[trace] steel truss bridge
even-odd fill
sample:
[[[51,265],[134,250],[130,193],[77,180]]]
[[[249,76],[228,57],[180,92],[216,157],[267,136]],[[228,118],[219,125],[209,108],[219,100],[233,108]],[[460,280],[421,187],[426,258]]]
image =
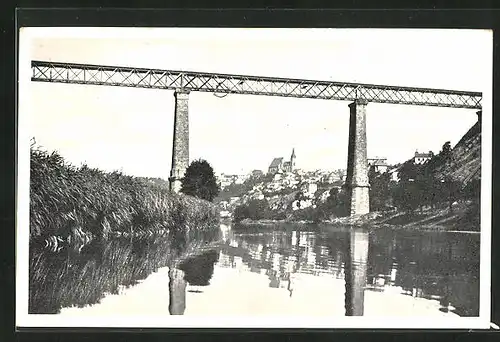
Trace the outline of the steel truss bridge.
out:
[[[350,215],[365,214],[369,212],[369,189],[366,134],[366,106],[369,102],[395,104],[476,109],[479,121],[481,115],[481,107],[482,93],[476,92],[353,83],[307,80],[197,72],[164,70],[137,68],[37,61],[32,61],[32,81],[75,84],[114,86],[174,90],[175,100],[175,109],[172,162],[170,177],[170,189],[175,192],[180,191],[182,178],[189,164],[189,91],[210,92],[216,94],[246,94],[317,99],[354,101],[349,105],[350,114],[348,154],[346,185],[350,193]]]
[[[265,77],[198,72],[150,69],[127,67],[108,66],[40,61],[32,61],[32,81],[76,84],[97,85],[144,88],[208,92],[224,94],[245,94],[318,99],[355,101],[364,100],[368,102],[426,106],[481,109],[482,92],[478,92],[380,85],[327,81]]]

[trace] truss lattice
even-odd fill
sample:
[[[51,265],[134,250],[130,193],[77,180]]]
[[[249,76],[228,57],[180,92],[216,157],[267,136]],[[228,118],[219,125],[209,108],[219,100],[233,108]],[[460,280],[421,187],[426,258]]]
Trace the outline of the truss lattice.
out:
[[[136,68],[36,61],[32,61],[32,81],[115,86],[145,88],[170,89],[183,89],[194,91],[233,94],[246,94],[304,98],[342,100],[365,100],[369,102],[446,107],[480,109],[481,105],[482,93],[477,92],[405,87],[366,84],[279,78],[194,72]]]

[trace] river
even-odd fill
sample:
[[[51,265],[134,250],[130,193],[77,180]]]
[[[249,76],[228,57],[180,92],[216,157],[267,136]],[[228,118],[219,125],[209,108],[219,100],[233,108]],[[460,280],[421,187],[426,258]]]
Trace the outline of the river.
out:
[[[236,226],[221,224],[221,240],[202,249],[194,256],[173,263],[164,241],[109,241],[86,253],[51,253],[39,258],[36,265],[50,264],[53,275],[47,275],[51,287],[31,284],[31,313],[59,313],[63,315],[129,314],[164,315],[226,315],[387,316],[460,316],[477,317],[479,313],[479,234],[453,232],[415,232],[381,229],[371,232],[357,229],[279,224],[275,226]]]

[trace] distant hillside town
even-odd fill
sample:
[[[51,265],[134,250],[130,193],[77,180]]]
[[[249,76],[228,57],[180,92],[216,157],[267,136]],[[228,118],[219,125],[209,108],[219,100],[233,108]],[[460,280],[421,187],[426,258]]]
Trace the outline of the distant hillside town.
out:
[[[221,217],[233,218],[236,207],[253,203],[265,202],[268,211],[289,215],[295,211],[299,212],[307,208],[314,209],[326,204],[330,196],[341,193],[345,182],[346,169],[304,171],[297,167],[297,156],[293,147],[289,159],[278,157],[272,159],[266,172],[259,170],[253,170],[247,174],[237,175],[219,174],[218,179],[221,191],[216,201],[221,211]],[[451,150],[450,161],[435,170],[436,178],[442,178],[451,177],[464,184],[473,179],[480,177],[480,160],[479,156],[480,140],[479,122],[469,130],[455,147]],[[393,165],[388,164],[386,157],[376,156],[367,159],[372,180],[376,182],[378,176],[396,185],[400,182],[402,172],[407,179],[408,165],[423,166],[435,161],[439,156],[431,152],[420,152],[416,150],[413,155],[404,162]],[[376,189],[379,185],[370,181],[370,185]],[[380,204],[391,207],[391,203]],[[281,216],[274,219],[285,219]],[[342,200],[338,197],[337,202]]]
[[[256,169],[247,174],[230,174],[220,173],[217,177],[221,190],[231,185],[240,185],[251,179],[259,179],[265,176],[280,174],[293,173],[299,175],[305,176],[314,174],[311,179],[317,179],[319,174],[322,182],[329,183],[333,183],[338,180],[342,180],[345,175],[345,170],[338,170],[332,171],[322,170],[318,170],[311,172],[305,172],[296,167],[296,158],[295,149],[293,149],[289,160],[285,161],[283,157],[276,157],[271,161],[266,174],[261,170]],[[398,181],[398,171],[402,164],[388,165],[386,157],[378,157],[368,158],[368,165],[376,172],[381,174],[385,173],[389,173],[393,181]],[[431,159],[435,154],[431,151],[424,153],[417,151],[412,159],[415,164],[422,164]]]
[[[271,209],[283,210],[290,206],[294,210],[315,206],[318,201],[326,201],[332,188],[341,188],[345,181],[346,169],[304,171],[297,167],[297,156],[293,147],[288,161],[281,157],[272,158],[266,173],[261,170],[253,170],[247,174],[219,174],[218,179],[221,190],[218,201],[222,216],[230,218],[235,208],[240,205],[252,200],[266,200],[269,204]],[[375,157],[368,160],[369,165],[378,173],[391,172],[392,177],[397,177],[397,167],[391,167],[387,162],[387,157]]]

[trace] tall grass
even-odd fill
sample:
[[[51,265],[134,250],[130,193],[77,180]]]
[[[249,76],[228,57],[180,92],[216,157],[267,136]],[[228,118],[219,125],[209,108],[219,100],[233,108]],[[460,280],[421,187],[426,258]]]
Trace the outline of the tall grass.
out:
[[[175,194],[159,186],[148,184],[141,180],[118,172],[107,173],[87,166],[75,167],[68,163],[56,152],[49,153],[39,148],[31,147],[30,215],[30,239],[33,243],[49,236],[59,236],[70,245],[76,245],[94,239],[107,239],[110,235],[133,234],[148,232],[169,232],[181,243],[186,243],[204,231],[218,229],[219,216],[216,207],[209,202],[180,194]]]
[[[76,167],[68,163],[56,152],[49,153],[39,148],[31,148],[30,199],[30,246],[29,313],[56,313],[63,307],[96,303],[107,293],[116,293],[120,285],[132,285],[160,267],[170,265],[204,247],[208,241],[217,240],[219,232],[219,213],[212,203],[192,197],[173,193],[164,188],[118,172],[109,173],[86,166]],[[46,248],[48,240],[62,246],[52,249]]]

